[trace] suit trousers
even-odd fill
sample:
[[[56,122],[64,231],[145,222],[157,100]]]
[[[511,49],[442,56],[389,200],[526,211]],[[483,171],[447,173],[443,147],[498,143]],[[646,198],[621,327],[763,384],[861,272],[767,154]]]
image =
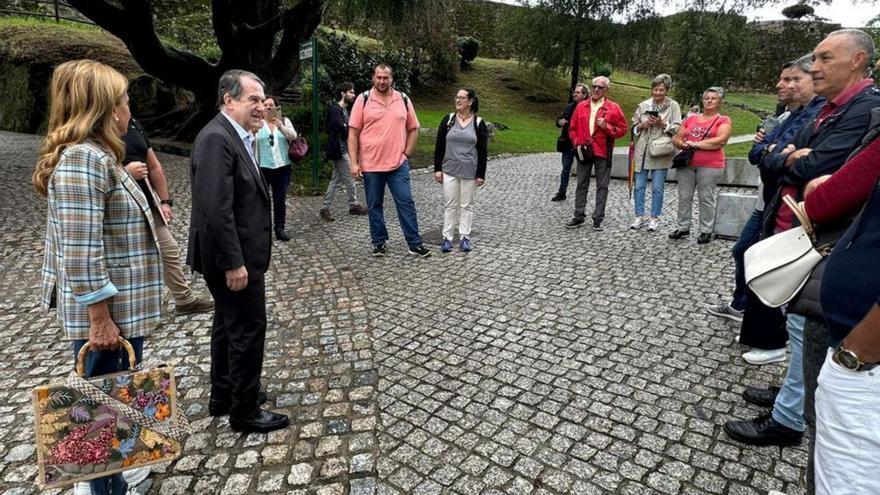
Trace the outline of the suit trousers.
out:
[[[225,273],[206,275],[206,283],[215,301],[215,309],[211,335],[211,400],[231,403],[230,416],[236,418],[247,418],[257,413],[266,331],[265,283],[263,274],[249,274],[247,287],[237,292],[231,291],[226,285]]]
[[[596,201],[592,218],[595,224],[600,224],[604,220],[609,187],[611,175],[611,166],[608,159],[596,157],[593,163],[585,163],[578,160],[577,165],[577,183],[575,199],[575,210],[574,217],[582,219],[586,217],[585,212],[592,170],[595,169],[596,183]]]
[[[158,240],[159,249],[163,264],[164,281],[171,293],[176,305],[185,305],[193,302],[195,298],[184,274],[180,253],[180,249],[169,228],[163,221],[161,213],[153,207],[152,212]]]

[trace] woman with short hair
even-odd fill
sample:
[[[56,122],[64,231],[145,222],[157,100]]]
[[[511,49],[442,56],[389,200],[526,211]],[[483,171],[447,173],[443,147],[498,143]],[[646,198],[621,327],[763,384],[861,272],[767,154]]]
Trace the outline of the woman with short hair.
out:
[[[675,147],[681,150],[693,150],[693,155],[688,166],[677,169],[678,209],[677,229],[668,235],[670,239],[679,239],[690,234],[694,189],[697,193],[699,206],[699,229],[698,244],[705,244],[711,241],[716,207],[716,191],[725,166],[725,157],[723,149],[731,135],[732,125],[730,117],[718,113],[723,103],[724,91],[721,87],[711,87],[702,93],[702,112],[691,116],[685,119],[673,141]]]
[[[668,74],[660,74],[651,81],[652,97],[640,103],[637,107],[632,119],[633,132],[637,136],[634,152],[636,163],[634,198],[635,219],[630,229],[639,229],[646,225],[649,231],[655,231],[659,226],[659,218],[662,212],[666,176],[675,152],[672,139],[677,133],[682,121],[680,105],[675,101],[667,96],[673,81]],[[648,175],[651,176],[652,190],[650,220],[645,220],[645,200]]]

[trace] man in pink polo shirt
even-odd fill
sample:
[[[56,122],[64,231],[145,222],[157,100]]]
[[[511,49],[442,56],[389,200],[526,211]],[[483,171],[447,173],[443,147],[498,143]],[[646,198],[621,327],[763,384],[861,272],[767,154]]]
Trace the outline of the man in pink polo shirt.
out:
[[[384,217],[383,203],[386,184],[394,200],[400,225],[407,243],[409,253],[422,257],[430,257],[431,251],[425,248],[419,233],[415,204],[411,195],[409,157],[415,148],[418,137],[419,124],[411,102],[406,95],[393,89],[393,71],[387,64],[381,63],[374,68],[372,79],[373,85],[372,89],[356,98],[352,105],[349,126],[348,144],[350,159],[350,172],[353,177],[363,180],[374,256],[386,256],[388,234]]]

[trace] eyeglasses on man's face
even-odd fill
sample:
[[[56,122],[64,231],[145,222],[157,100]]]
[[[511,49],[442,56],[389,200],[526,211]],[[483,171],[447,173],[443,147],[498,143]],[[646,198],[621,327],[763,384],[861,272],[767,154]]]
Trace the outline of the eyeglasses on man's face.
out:
[[[604,90],[608,88],[606,86],[598,85],[593,85],[591,86],[593,90]]]

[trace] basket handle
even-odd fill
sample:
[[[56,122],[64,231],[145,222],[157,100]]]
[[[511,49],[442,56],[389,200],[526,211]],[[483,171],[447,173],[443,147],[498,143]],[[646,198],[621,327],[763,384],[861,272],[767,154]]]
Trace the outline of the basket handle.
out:
[[[91,349],[91,344],[87,341],[80,350],[77,357],[76,370],[77,375],[83,376],[85,371],[85,357]],[[136,369],[136,358],[134,350],[131,344],[127,340],[120,336],[118,341],[127,353],[129,362],[129,369]]]
[[[786,194],[783,198],[784,203],[789,206],[789,207],[798,219],[805,231],[815,242],[815,235],[812,223],[807,214],[803,206],[803,203],[797,203],[791,195]]]

